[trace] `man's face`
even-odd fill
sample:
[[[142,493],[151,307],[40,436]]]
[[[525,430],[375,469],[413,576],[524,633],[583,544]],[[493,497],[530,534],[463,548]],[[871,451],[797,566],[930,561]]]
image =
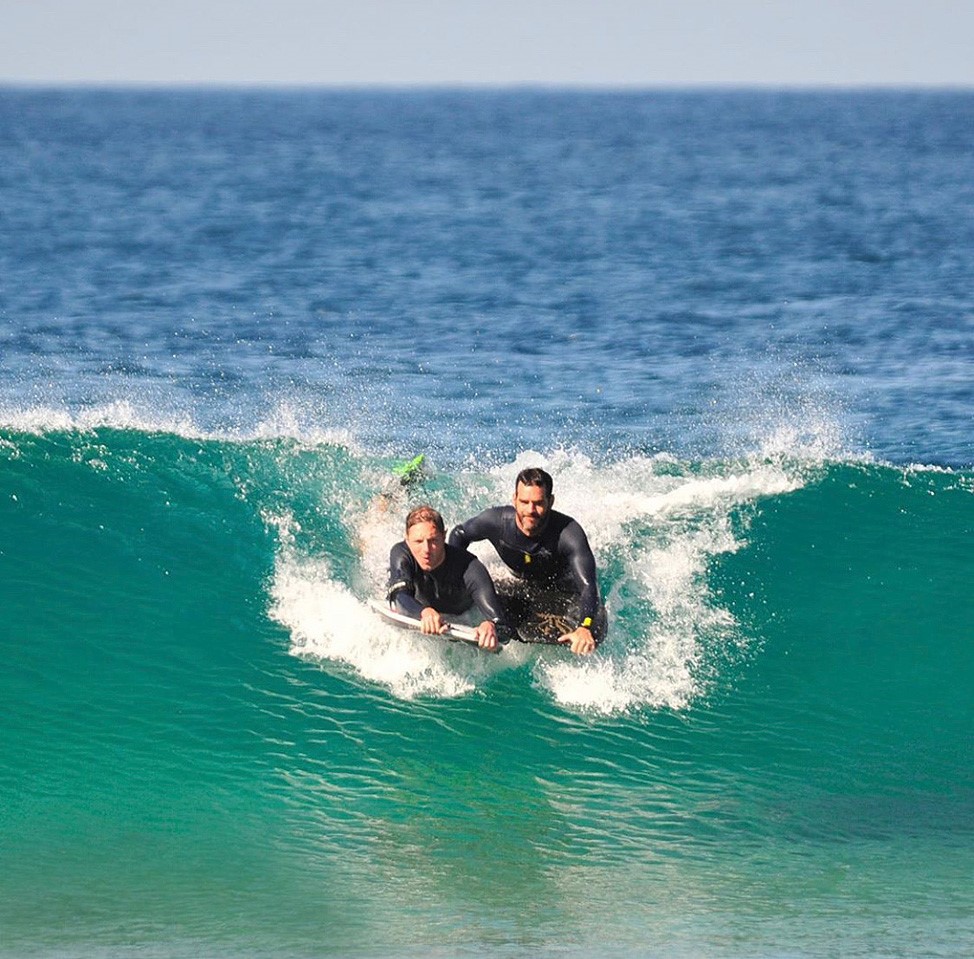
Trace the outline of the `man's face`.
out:
[[[547,497],[543,488],[539,486],[518,483],[513,501],[516,518],[516,524],[522,533],[529,537],[537,535],[543,527],[546,521],[553,502],[553,497]]]
[[[410,527],[406,535],[406,544],[419,567],[425,572],[431,571],[439,566],[445,560],[445,537],[432,522],[419,522]]]

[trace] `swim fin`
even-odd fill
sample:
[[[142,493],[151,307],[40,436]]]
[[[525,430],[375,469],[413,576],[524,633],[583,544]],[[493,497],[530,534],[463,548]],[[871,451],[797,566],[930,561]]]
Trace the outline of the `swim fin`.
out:
[[[424,468],[425,455],[421,453],[412,459],[403,463],[397,465],[392,468],[392,472],[399,480],[400,485],[407,487],[419,482],[423,479],[425,474]]]

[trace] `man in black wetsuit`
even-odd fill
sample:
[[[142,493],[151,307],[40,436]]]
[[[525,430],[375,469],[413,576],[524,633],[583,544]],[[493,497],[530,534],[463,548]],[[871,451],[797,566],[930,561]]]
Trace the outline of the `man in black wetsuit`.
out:
[[[389,561],[390,575],[388,597],[400,613],[420,620],[422,633],[439,634],[446,632],[448,625],[442,614],[455,615],[462,614],[475,605],[484,618],[474,630],[480,647],[490,650],[496,649],[498,641],[497,624],[505,625],[504,611],[487,570],[479,560],[467,551],[446,544],[445,528],[442,516],[432,507],[420,506],[407,515],[405,539],[391,548]]]
[[[454,528],[449,535],[449,546],[466,549],[471,542],[489,540],[505,564],[521,579],[551,587],[579,598],[578,626],[559,637],[558,641],[569,644],[573,653],[587,655],[594,651],[597,645],[596,634],[603,632],[604,616],[598,589],[595,560],[584,531],[574,519],[553,509],[553,478],[541,468],[528,468],[517,476],[513,505],[490,508]]]

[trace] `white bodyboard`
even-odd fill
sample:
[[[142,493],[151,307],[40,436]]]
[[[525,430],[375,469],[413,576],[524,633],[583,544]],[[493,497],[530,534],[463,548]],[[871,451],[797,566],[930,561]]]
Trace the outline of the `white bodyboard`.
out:
[[[387,603],[379,600],[370,600],[369,605],[371,609],[385,620],[398,626],[416,631],[421,633],[421,625],[419,620],[405,615],[389,607]],[[450,623],[447,632],[439,637],[477,645],[478,643],[474,629],[468,626]]]

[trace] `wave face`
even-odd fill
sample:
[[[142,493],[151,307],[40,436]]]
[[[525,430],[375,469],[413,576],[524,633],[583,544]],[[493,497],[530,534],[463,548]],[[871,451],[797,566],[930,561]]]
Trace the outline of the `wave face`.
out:
[[[974,95],[967,91],[384,91],[0,90],[0,957],[467,959],[969,957],[974,936],[972,625]],[[383,627],[369,611],[408,501],[375,510],[394,463],[423,452],[431,469],[420,495],[454,521],[508,498],[519,467],[542,464],[554,474],[558,507],[582,521],[596,551],[611,622],[606,646],[584,662],[561,650],[511,647],[494,657]]]
[[[469,945],[485,954],[502,941],[511,954],[597,949],[601,928],[611,922],[618,954],[747,955],[820,953],[833,940],[832,915],[840,908],[851,953],[897,953],[893,941],[928,942],[953,955],[970,935],[974,782],[971,728],[973,474],[962,471],[780,456],[691,461],[661,454],[596,463],[574,452],[529,453],[486,470],[433,471],[420,492],[453,520],[508,497],[513,476],[530,459],[552,469],[560,507],[579,518],[591,536],[611,617],[609,640],[599,656],[582,662],[557,649],[510,648],[493,658],[378,623],[364,603],[381,588],[388,547],[399,535],[400,512],[373,509],[392,462],[336,440],[221,436],[123,426],[17,426],[0,430],[4,735],[0,748],[5,846],[0,902],[5,954],[22,954],[42,927],[47,951],[110,951],[150,939],[167,955],[199,947],[214,954],[419,954]],[[898,916],[877,947],[876,921]]]

